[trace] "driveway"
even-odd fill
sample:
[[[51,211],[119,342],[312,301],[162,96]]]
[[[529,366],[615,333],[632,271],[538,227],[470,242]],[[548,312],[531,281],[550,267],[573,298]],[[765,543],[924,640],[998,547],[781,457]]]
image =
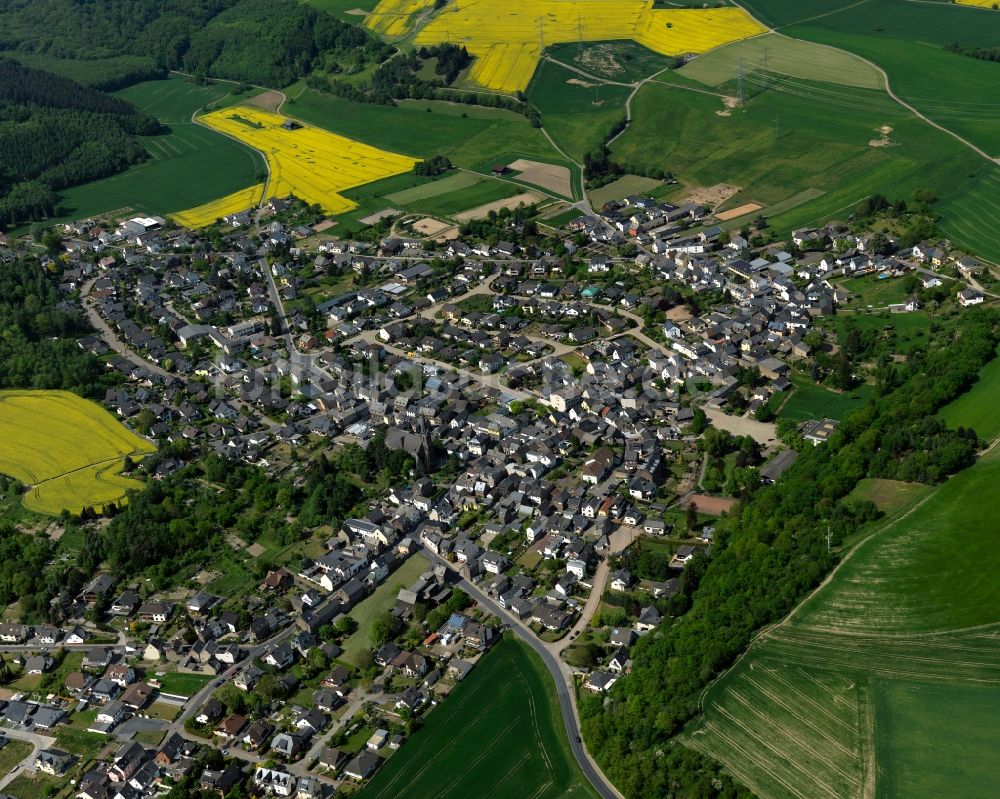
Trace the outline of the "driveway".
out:
[[[13,740],[21,740],[32,744],[32,750],[25,759],[7,774],[0,778],[0,789],[4,788],[26,769],[31,770],[38,751],[54,746],[56,742],[55,738],[34,733],[13,729],[3,728],[0,733]]]

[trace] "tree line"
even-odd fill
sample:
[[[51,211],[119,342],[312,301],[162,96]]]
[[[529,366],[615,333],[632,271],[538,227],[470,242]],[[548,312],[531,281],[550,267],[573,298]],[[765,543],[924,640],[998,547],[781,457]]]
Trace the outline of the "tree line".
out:
[[[128,103],[65,78],[6,59],[0,59],[0,226],[16,224],[54,213],[59,189],[116,173],[147,158],[146,150],[134,136],[156,134],[160,129],[159,121]]]
[[[316,68],[335,70],[370,59],[383,60],[393,49],[359,27],[295,0],[94,0],[84,3],[73,0],[35,0],[29,3],[0,3],[0,49],[16,57],[22,53],[34,63],[60,62],[60,71],[79,61],[81,78],[89,85],[110,90],[172,70],[181,70],[203,75],[281,88]]]
[[[311,88],[355,102],[383,105],[394,105],[401,100],[444,100],[457,103],[507,109],[526,117],[534,127],[541,127],[541,117],[537,109],[527,101],[520,92],[513,98],[498,94],[461,91],[450,88],[459,73],[471,63],[472,59],[466,48],[444,42],[431,48],[425,47],[408,54],[399,53],[380,64],[368,82],[351,82],[317,73],[310,74],[306,82]],[[435,59],[435,78],[427,79],[418,74],[427,59]]]
[[[894,476],[934,483],[970,463],[972,435],[965,431],[947,431],[933,419],[939,409],[973,385],[982,367],[995,356],[998,341],[998,313],[992,309],[976,309],[964,314],[952,334],[924,352],[913,353],[907,362],[882,372],[872,401],[848,416],[823,447],[803,447],[796,462],[775,486],[757,490],[717,525],[714,550],[690,599],[690,610],[639,641],[632,654],[633,672],[616,683],[608,697],[582,697],[579,712],[589,748],[614,784],[628,797],[742,795],[741,790],[720,774],[718,765],[684,749],[673,736],[697,713],[699,692],[745,649],[757,629],[782,617],[829,572],[837,559],[827,545],[828,530],[835,545],[876,515],[873,504],[845,499],[859,479],[868,476]]]

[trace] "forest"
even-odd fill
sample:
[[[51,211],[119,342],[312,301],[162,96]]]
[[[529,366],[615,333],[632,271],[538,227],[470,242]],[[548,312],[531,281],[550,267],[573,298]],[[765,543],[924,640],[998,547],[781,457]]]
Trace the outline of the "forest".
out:
[[[38,67],[52,62],[54,70],[97,88],[111,90],[174,70],[280,88],[318,67],[332,69],[338,64],[354,64],[368,58],[381,61],[393,50],[361,29],[295,0],[93,0],[87,3],[70,0],[36,0],[0,3],[0,51]]]
[[[116,173],[147,158],[146,150],[135,136],[156,134],[160,127],[157,120],[128,103],[65,78],[6,59],[0,59],[0,226],[12,225],[54,213],[59,189]]]
[[[103,399],[107,387],[114,385],[116,378],[100,361],[80,348],[75,340],[92,331],[86,321],[77,311],[61,309],[62,297],[52,278],[35,262],[20,259],[0,268],[0,388],[59,389],[69,390],[92,399]]]
[[[714,550],[691,596],[691,608],[655,636],[644,636],[633,651],[633,672],[616,683],[607,698],[582,696],[580,713],[587,744],[610,779],[628,797],[739,795],[741,789],[719,778],[718,767],[681,746],[673,737],[697,712],[699,692],[744,650],[756,629],[783,616],[828,573],[837,558],[826,546],[829,529],[834,546],[876,515],[871,503],[844,500],[858,480],[867,476],[894,476],[934,483],[970,463],[976,437],[967,431],[946,431],[933,418],[937,410],[973,385],[981,368],[995,356],[998,341],[998,313],[992,309],[976,309],[963,315],[955,331],[936,342],[932,349],[912,353],[907,362],[881,371],[873,400],[847,417],[824,447],[803,447],[796,463],[775,486],[756,491],[717,525]]]

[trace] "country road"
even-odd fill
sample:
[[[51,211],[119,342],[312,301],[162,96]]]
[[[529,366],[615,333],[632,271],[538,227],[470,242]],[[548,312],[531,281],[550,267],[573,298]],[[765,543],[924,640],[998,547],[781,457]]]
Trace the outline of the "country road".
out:
[[[557,693],[570,747],[583,773],[603,799],[623,799],[623,797],[604,775],[583,744],[580,732],[579,721],[573,696],[572,674],[538,637],[518,619],[505,611],[475,585],[462,577],[457,583],[467,594],[507,624],[512,631],[538,654],[555,681]],[[429,549],[424,548],[423,552],[431,561],[451,569],[451,564]]]

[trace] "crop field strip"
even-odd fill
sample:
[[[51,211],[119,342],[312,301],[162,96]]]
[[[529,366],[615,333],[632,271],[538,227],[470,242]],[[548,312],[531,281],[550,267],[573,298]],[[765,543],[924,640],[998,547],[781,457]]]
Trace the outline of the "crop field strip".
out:
[[[0,391],[0,471],[32,487],[24,498],[25,507],[39,512],[56,514],[66,509],[76,512],[87,506],[97,506],[122,499],[129,489],[141,489],[143,483],[119,474],[126,458],[154,452],[156,447],[123,426],[103,408],[68,392],[46,391]]]
[[[668,55],[703,52],[726,43],[762,33],[764,29],[740,8],[654,10],[652,0],[543,0],[511,6],[503,0],[456,0],[429,18],[412,39],[417,46],[448,42],[464,45],[476,59],[468,74],[471,83],[508,93],[526,89],[546,47],[567,42],[613,41],[631,39],[657,53]],[[409,35],[435,3],[424,0],[383,0],[365,21],[372,30],[391,37]]]
[[[895,503],[899,514],[853,550],[834,575],[783,622],[759,637],[741,660],[703,695],[704,714],[687,729],[683,742],[718,759],[763,799],[836,795],[856,799],[877,795],[917,799],[939,796],[944,788],[956,795],[977,796],[999,776],[988,745],[971,736],[952,748],[945,779],[935,758],[943,745],[941,728],[955,719],[953,738],[967,728],[996,722],[989,709],[1000,706],[1000,606],[997,599],[995,527],[990,527],[992,490],[1000,470],[1000,456],[994,447],[975,464],[915,502]],[[997,372],[992,361],[972,389],[941,412],[972,427],[992,422]],[[949,710],[946,718],[922,706],[919,696],[939,697],[936,707]],[[972,548],[956,558],[941,554]]]
[[[168,79],[142,82],[114,94],[161,120],[169,130],[163,135],[140,138],[151,158],[117,175],[62,190],[61,219],[75,219],[127,209],[135,212],[166,215],[206,203],[252,185],[264,168],[264,161],[253,149],[192,122],[191,115],[206,105],[217,106],[234,101],[230,86],[215,85],[199,86],[175,76]]]
[[[265,156],[270,172],[263,199],[293,195],[306,202],[318,204],[329,214],[340,214],[355,208],[357,204],[340,193],[385,178],[411,171],[416,159],[379,149],[301,122],[292,130],[282,126],[291,119],[250,105],[216,111],[198,118],[200,123],[252,147]],[[193,218],[200,216],[197,208],[185,212]],[[234,205],[244,202],[246,197],[238,195],[239,203],[233,198]],[[203,212],[200,219],[205,220],[209,214]],[[243,209],[230,206],[229,211]]]
[[[537,799],[581,799],[592,796],[567,749],[558,744],[564,732],[556,711],[547,673],[540,673],[540,665],[520,641],[504,640],[482,659],[473,673],[455,688],[445,703],[431,714],[425,726],[407,743],[407,747],[388,761],[359,796],[385,799],[405,794],[411,798],[533,796]],[[530,793],[523,780],[531,774]]]
[[[260,202],[265,188],[264,184],[257,184],[226,196],[176,214],[171,215],[175,222],[183,226],[191,228],[198,228],[206,226],[227,215],[256,207]]]

